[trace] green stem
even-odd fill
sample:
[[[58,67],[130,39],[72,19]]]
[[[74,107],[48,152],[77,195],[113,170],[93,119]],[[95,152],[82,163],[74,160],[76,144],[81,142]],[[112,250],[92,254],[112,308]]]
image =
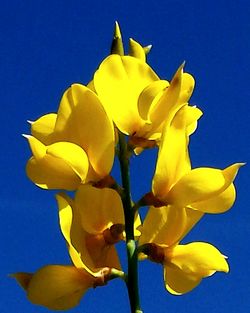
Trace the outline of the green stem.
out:
[[[129,153],[125,136],[119,132],[119,158],[121,173],[123,192],[122,199],[124,210],[127,251],[128,268],[127,279],[126,283],[130,302],[131,313],[142,313],[140,306],[139,296],[138,279],[138,268],[137,249],[136,242],[134,236],[134,225],[135,211],[132,206],[131,196],[130,189],[130,182],[129,159]]]

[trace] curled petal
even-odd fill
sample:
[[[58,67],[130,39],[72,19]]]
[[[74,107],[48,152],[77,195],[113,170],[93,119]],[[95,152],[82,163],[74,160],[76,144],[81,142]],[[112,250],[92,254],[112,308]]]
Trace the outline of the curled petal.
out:
[[[212,168],[197,168],[192,170],[181,178],[179,180],[172,188],[168,194],[167,199],[168,202],[176,205],[182,207],[197,202],[203,201],[215,197],[221,193],[226,190],[233,181],[239,169],[244,163],[236,163],[223,170],[216,169]]]
[[[159,126],[162,122],[167,120],[171,121],[173,117],[180,108],[181,107],[183,103],[179,104],[178,100],[180,95],[182,83],[183,71],[184,64],[182,64],[177,71],[174,76],[170,83],[169,87],[165,89],[165,90],[160,98],[157,102],[157,104],[151,107],[148,114],[149,118],[149,120],[154,122],[155,125]]]
[[[26,170],[28,177],[37,185],[42,188],[49,189],[59,189],[74,190],[81,182],[85,181],[88,171],[88,159],[86,154],[82,148],[70,142],[58,142],[49,146],[44,145],[33,136],[27,136],[32,151],[34,156],[27,162]]]
[[[58,141],[70,141],[82,147],[87,154],[90,162],[93,168],[99,176],[104,177],[109,173],[113,164],[114,154],[114,143],[115,141],[113,124],[103,107],[99,99],[94,92],[87,87],[79,84],[73,84],[64,94],[62,98],[58,112],[58,117],[55,127],[55,131]]]
[[[13,275],[27,292],[28,299],[35,304],[44,306],[52,310],[68,310],[78,305],[82,297],[89,287],[93,287],[94,283],[93,277],[86,272],[82,270],[81,271],[72,266],[50,265],[42,268],[32,275],[27,285],[23,285],[23,278],[26,273],[18,273]]]
[[[58,205],[59,211],[59,221],[62,233],[67,243],[68,247],[69,254],[73,263],[76,268],[82,268],[91,274],[91,275],[96,276],[94,272],[95,267],[93,261],[90,256],[87,250],[85,241],[86,237],[86,233],[82,228],[79,222],[79,217],[74,207],[74,201],[65,194],[57,194],[56,197]]]
[[[196,108],[185,105],[177,112],[170,125],[166,124],[162,135],[162,139],[160,144],[156,166],[155,174],[153,178],[152,188],[154,195],[160,199],[164,199],[173,185],[185,174],[190,171],[190,163],[188,153],[188,142],[187,127],[196,121],[200,116],[200,110]]]
[[[187,103],[189,100],[191,96],[194,89],[195,83],[195,81],[192,75],[188,73],[183,73],[182,79],[182,83],[181,90],[178,101],[180,103]]]
[[[79,218],[74,209],[73,213],[74,205],[73,200],[66,195],[61,193],[56,195],[56,198],[59,210],[59,221],[62,233],[67,243],[69,254],[73,263],[76,268],[82,268],[84,269],[94,276],[93,272],[90,268],[94,269],[94,265],[89,255],[85,253],[84,263],[82,259],[84,255],[83,250],[84,252],[85,244],[84,246],[86,234],[81,227],[79,223]]]
[[[228,188],[224,191],[218,195],[209,199],[199,202],[193,203],[191,207],[195,209],[205,213],[221,213],[225,212],[230,209],[233,205],[236,197],[236,193],[235,188],[233,184],[230,184]]]
[[[76,194],[75,203],[80,215],[80,221],[82,226],[84,230],[91,234],[97,234],[102,232],[106,229],[110,227],[115,224],[125,224],[124,219],[123,208],[121,199],[119,195],[115,190],[107,188],[98,189],[90,185],[81,185]]]
[[[111,55],[102,62],[94,77],[94,81],[95,89],[103,104],[108,113],[112,118],[119,130],[126,134],[134,134],[145,124],[139,114],[137,104],[138,98],[143,89],[152,82],[159,79],[157,75],[153,71],[146,63],[134,57],[128,56]]]
[[[31,123],[31,134],[44,144],[49,145],[53,143],[55,139],[54,136],[54,130],[56,122],[57,116],[57,114],[53,113],[52,113],[41,116],[39,119]]]
[[[164,268],[164,276],[165,286],[166,288],[171,294],[176,295],[181,295],[191,291],[192,290],[201,282],[202,278],[198,276],[194,275],[189,275],[177,268],[173,268],[165,265]]]
[[[169,85],[168,81],[162,80],[156,80],[158,81],[154,81],[150,84],[144,88],[139,97],[138,102],[138,110],[140,115],[143,119],[148,121],[148,123],[154,122],[150,120],[149,112],[157,103],[159,99],[164,91]]]
[[[170,264],[175,266],[177,268],[189,275],[196,275],[201,278],[205,277],[210,276],[217,271],[228,272],[229,268],[224,255],[221,254],[220,251],[210,244],[202,242],[195,242],[185,245],[178,245],[169,250],[166,255],[166,264]]]

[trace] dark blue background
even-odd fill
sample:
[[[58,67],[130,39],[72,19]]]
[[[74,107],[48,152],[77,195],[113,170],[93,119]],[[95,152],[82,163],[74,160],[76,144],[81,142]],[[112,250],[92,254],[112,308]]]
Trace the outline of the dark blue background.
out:
[[[148,62],[160,76],[169,79],[181,63],[186,59],[186,70],[196,77],[196,89],[190,102],[200,107],[204,113],[196,133],[191,140],[191,155],[193,166],[209,166],[223,168],[235,162],[247,162],[249,158],[249,108],[250,90],[249,85],[250,53],[250,6],[249,1],[196,0],[136,1],[78,1],[2,0],[0,4],[0,105],[1,109],[0,198],[1,256],[0,313],[16,313],[47,312],[47,309],[33,306],[26,299],[24,293],[7,274],[18,271],[33,271],[46,264],[66,264],[70,261],[57,222],[57,210],[53,192],[47,192],[35,187],[25,176],[25,164],[30,155],[29,147],[20,134],[30,132],[26,120],[33,120],[43,114],[56,110],[63,91],[74,82],[87,83],[100,62],[108,54],[115,20],[120,22],[125,43],[130,36],[145,45],[154,44]],[[206,216],[185,241],[209,241],[229,256],[230,274],[218,273],[211,278],[205,279],[199,287],[185,296],[177,297],[169,295],[164,289],[161,266],[147,262],[140,264],[141,299],[144,312],[220,313],[225,312],[247,312],[250,308],[250,284],[249,239],[250,235],[249,208],[249,165],[241,169],[236,181],[238,198],[234,208],[225,214],[214,216]],[[112,281],[108,286],[89,291],[78,308],[73,312],[116,312],[129,313],[126,291],[121,281]],[[133,158],[132,165],[133,193],[135,200],[148,190],[154,167],[155,152],[146,152],[138,159]]]

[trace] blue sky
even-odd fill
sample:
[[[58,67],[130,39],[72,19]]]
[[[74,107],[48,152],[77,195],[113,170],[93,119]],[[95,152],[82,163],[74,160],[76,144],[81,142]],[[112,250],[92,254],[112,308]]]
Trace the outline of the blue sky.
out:
[[[25,164],[30,155],[29,147],[20,134],[30,132],[26,119],[33,120],[43,114],[56,110],[63,91],[74,82],[87,83],[100,62],[108,54],[115,20],[119,20],[125,43],[130,36],[145,45],[153,45],[148,61],[160,77],[170,79],[179,65],[186,60],[186,70],[196,77],[196,88],[190,102],[200,107],[204,113],[196,133],[192,137],[190,150],[193,167],[206,166],[223,168],[235,162],[249,162],[250,151],[249,144],[249,108],[250,90],[249,86],[250,54],[249,24],[250,6],[248,0],[186,1],[182,0],[148,1],[78,1],[2,0],[0,12],[0,85],[2,141],[0,158],[1,170],[0,191],[1,258],[0,313],[14,313],[49,312],[45,309],[34,306],[27,301],[24,293],[7,274],[18,271],[34,271],[45,264],[67,264],[69,260],[66,247],[59,230],[57,220],[57,210],[53,192],[46,192],[34,186],[25,176]],[[220,313],[225,312],[246,312],[250,307],[249,292],[250,263],[249,178],[249,164],[240,170],[236,180],[237,192],[237,202],[230,212],[215,216],[206,216],[188,236],[185,241],[209,241],[229,257],[230,274],[218,274],[206,280],[191,293],[180,297],[170,296],[164,289],[161,266],[147,262],[140,264],[141,301],[144,312]],[[122,282],[112,281],[108,286],[89,291],[74,312],[116,312],[129,313],[127,295]],[[145,152],[140,160],[133,158],[132,163],[133,194],[135,199],[148,190],[154,167],[155,152]]]

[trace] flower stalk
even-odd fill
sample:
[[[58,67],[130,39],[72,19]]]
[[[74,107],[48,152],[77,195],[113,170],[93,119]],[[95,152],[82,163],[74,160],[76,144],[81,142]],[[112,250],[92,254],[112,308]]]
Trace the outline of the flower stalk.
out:
[[[130,173],[129,158],[128,147],[125,136],[121,133],[119,133],[119,154],[118,156],[120,165],[121,173],[121,177],[123,190],[122,199],[124,209],[126,238],[127,254],[128,270],[126,283],[130,302],[131,313],[138,313],[142,312],[140,305],[139,295],[138,280],[138,270],[137,247],[136,242],[134,236],[134,228],[135,210],[133,209],[131,197],[130,186]]]

